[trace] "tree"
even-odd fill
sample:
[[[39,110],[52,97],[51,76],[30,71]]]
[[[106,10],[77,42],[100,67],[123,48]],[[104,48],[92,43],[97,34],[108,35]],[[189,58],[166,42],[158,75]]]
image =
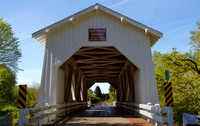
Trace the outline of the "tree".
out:
[[[110,84],[109,91],[109,92],[113,92],[114,90],[114,89]]]
[[[88,89],[88,93],[93,94],[93,93],[92,89]]]
[[[115,92],[113,91],[114,92],[109,92],[109,102],[114,102],[115,98]]]
[[[191,43],[195,48],[196,49],[200,49],[200,21],[199,21],[196,23],[198,27],[196,30],[190,32],[191,36],[190,38],[191,42]]]
[[[92,90],[90,88],[88,91],[88,98],[92,100],[90,101],[94,104],[97,103],[100,99],[100,98],[94,95]]]
[[[110,84],[109,91],[109,101],[112,102],[115,100],[115,90]]]
[[[11,25],[5,22],[2,21],[4,20],[0,18],[0,64],[4,64],[8,67],[12,69],[12,70],[16,72],[18,69],[18,63],[21,56],[21,50],[19,48],[19,43],[18,38],[14,37],[14,34],[12,30]]]
[[[103,92],[102,97],[103,102],[104,101],[109,99],[109,94],[104,94]]]
[[[177,122],[181,123],[182,121],[182,113],[185,112],[190,112],[191,110],[195,110],[200,111],[200,77],[199,70],[200,60],[199,55],[200,57],[200,51],[198,50],[191,51],[186,53],[181,53],[176,50],[177,49],[172,49],[172,52],[168,53],[161,54],[160,52],[154,52],[153,57],[154,66],[155,70],[157,86],[158,86],[159,95],[160,103],[162,107],[165,107],[164,92],[164,82],[166,82],[164,73],[165,69],[170,71],[170,78],[169,82],[172,82],[173,91],[174,99],[174,105],[173,109],[174,115],[174,120]]]
[[[102,95],[101,90],[99,86],[96,87],[94,92],[97,97],[102,98]]]
[[[10,69],[4,65],[0,65],[0,106],[4,106],[10,104],[12,104],[13,106],[15,99],[13,94],[14,90],[14,87],[16,82],[15,79],[15,74],[10,70],[12,69]]]
[[[195,110],[199,112],[200,112],[200,105],[199,107],[200,101],[200,22],[197,22],[198,28],[199,29],[190,32],[191,34],[190,40],[194,47],[195,47],[194,50],[185,53],[181,53],[174,48],[173,47],[172,52],[168,53],[161,54],[160,52],[154,52],[153,57],[156,79],[159,95],[160,103],[163,108],[165,106],[164,93],[164,82],[166,82],[164,73],[165,69],[170,71],[170,78],[169,82],[172,82],[174,103],[173,111],[174,117],[175,122],[179,123],[181,126],[182,120],[182,113],[185,112],[189,112]]]

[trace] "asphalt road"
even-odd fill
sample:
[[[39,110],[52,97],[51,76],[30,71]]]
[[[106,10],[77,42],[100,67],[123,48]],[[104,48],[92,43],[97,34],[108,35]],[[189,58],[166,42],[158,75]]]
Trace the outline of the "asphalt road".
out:
[[[83,112],[78,114],[73,115],[75,116],[88,117],[120,117],[129,116],[131,115],[124,112],[120,111],[115,107],[111,106],[108,106],[110,105],[104,102],[102,102],[100,103],[96,106],[91,107],[87,109]]]

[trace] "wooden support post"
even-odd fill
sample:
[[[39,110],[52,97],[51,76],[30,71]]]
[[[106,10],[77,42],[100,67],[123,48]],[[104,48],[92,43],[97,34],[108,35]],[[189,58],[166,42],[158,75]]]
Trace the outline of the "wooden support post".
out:
[[[167,115],[169,120],[168,126],[173,126],[173,112],[172,107],[169,107],[168,112],[167,114],[169,115]]]
[[[39,126],[39,120],[38,120],[34,122],[34,126]],[[39,114],[39,112],[35,113],[34,112],[34,117],[38,116]],[[37,104],[36,103],[35,108],[39,108],[39,105]]]

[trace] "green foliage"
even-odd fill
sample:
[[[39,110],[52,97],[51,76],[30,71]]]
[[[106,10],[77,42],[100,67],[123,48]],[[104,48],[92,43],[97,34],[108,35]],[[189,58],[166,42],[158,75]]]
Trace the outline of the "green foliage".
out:
[[[14,104],[15,98],[13,94],[14,90],[15,82],[16,84],[15,78],[15,74],[8,68],[4,65],[0,65],[0,106],[2,106],[10,104]]]
[[[13,85],[15,86],[9,89],[13,89],[10,91],[12,94],[7,101],[6,99],[5,102],[0,102],[0,116],[5,116],[6,114],[13,113],[15,119],[18,119],[19,117],[19,109],[17,107],[19,91],[19,86]],[[36,83],[31,87],[29,87],[27,91],[26,108],[32,108],[37,104],[39,96],[39,88],[40,88],[39,84],[36,84]],[[5,97],[2,97],[1,95],[0,100],[3,98]],[[2,78],[1,75],[0,78]],[[6,95],[8,94],[6,93],[5,93]],[[2,91],[1,89],[0,91]]]
[[[18,94],[18,86],[15,86],[16,81],[16,77],[15,73],[19,70],[18,65],[19,59],[21,56],[21,51],[19,48],[19,43],[18,38],[17,38],[13,36],[14,34],[12,30],[11,25],[5,22],[2,21],[4,20],[0,18],[0,116],[3,116],[9,113],[13,113],[15,119],[19,117],[19,109],[17,108]]]
[[[92,94],[88,93],[88,98],[90,98],[92,99],[90,100],[95,102],[96,101],[100,101],[100,98]]]
[[[102,95],[101,90],[99,86],[98,85],[95,89],[94,93],[97,97],[102,98]]]
[[[0,18],[0,64],[4,64],[10,68],[14,71],[17,71],[18,69],[18,65],[19,59],[21,56],[21,50],[19,48],[19,43],[18,38],[17,38],[13,36],[14,34],[12,30],[11,25],[6,22],[3,22],[3,19]]]
[[[110,84],[109,90],[109,94],[108,92],[109,97],[110,98],[106,101],[111,102],[111,105],[113,101],[114,103],[115,97],[115,90]]]
[[[15,86],[16,81],[15,80],[15,73],[9,68],[4,65],[0,65],[0,116],[4,116],[10,113],[13,113],[14,118],[17,119],[19,116],[19,109],[17,108],[18,94],[18,86]]]
[[[17,107],[18,101],[19,90],[19,86],[16,86],[15,84],[13,94],[14,101],[13,99],[13,104],[11,104],[12,106]]]
[[[6,106],[1,109],[0,116],[4,116],[4,115],[12,113],[14,118],[17,119],[19,118],[19,108],[13,106],[7,105],[9,106]]]
[[[170,53],[161,54],[160,52],[154,52],[153,57],[154,66],[159,95],[160,103],[163,108],[165,106],[164,95],[164,82],[166,82],[164,72],[165,74],[165,70],[169,70],[169,82],[172,82],[174,99],[174,105],[173,109],[174,113],[174,120],[177,122],[182,122],[182,113],[184,112],[188,112],[192,110],[195,110],[200,111],[200,71],[200,50],[196,49],[196,50],[185,53],[181,53],[176,50],[177,49],[172,49],[172,52]]]
[[[114,89],[110,84],[109,88],[109,92],[113,92],[114,90]]]
[[[106,101],[109,100],[110,96],[109,98],[109,94],[102,94],[103,96],[102,97],[102,101]]]
[[[91,101],[93,104],[99,102],[101,99],[95,95],[91,93],[93,93],[93,92],[90,88],[88,91],[88,98],[91,98]]]
[[[27,93],[27,97],[26,108],[31,108],[36,107],[34,106],[38,103],[39,97],[40,84],[34,83],[33,86],[28,88]]]
[[[112,103],[113,102],[115,101],[115,90],[110,84],[109,91],[109,100],[108,101]]]
[[[109,92],[109,102],[114,102],[115,98],[115,92],[113,91],[114,92]]]
[[[190,32],[191,36],[190,38],[191,42],[191,43],[195,48],[196,49],[200,49],[200,21],[199,21],[196,23],[198,27],[197,30],[192,31]]]
[[[93,94],[93,93],[92,89],[88,89],[88,93]]]
[[[18,94],[18,86],[15,86],[15,74],[8,68],[4,66],[1,66],[0,69],[0,116],[5,116],[6,114],[13,113],[14,118],[17,119],[19,116],[19,109],[17,108]]]

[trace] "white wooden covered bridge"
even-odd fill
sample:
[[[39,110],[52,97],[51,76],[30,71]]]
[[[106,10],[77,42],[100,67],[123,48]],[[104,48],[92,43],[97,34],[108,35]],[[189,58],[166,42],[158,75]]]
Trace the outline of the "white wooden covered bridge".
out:
[[[117,89],[117,106],[120,106],[127,110],[134,111],[139,115],[145,116],[155,121],[163,123],[169,122],[170,117],[158,117],[152,113],[157,113],[166,112],[170,115],[168,109],[163,110],[158,106],[153,106],[159,103],[157,87],[154,73],[154,69],[152,59],[151,48],[163,34],[160,32],[140,23],[114,11],[99,4],[94,5],[38,31],[32,34],[33,38],[37,39],[45,48],[44,64],[43,65],[42,76],[38,106],[44,110],[43,115],[35,114],[37,116],[20,122],[28,123],[33,122],[42,118],[43,123],[46,122],[43,118],[49,116],[53,119],[56,114],[63,112],[68,111],[70,106],[77,105],[71,110],[84,107],[87,102],[87,90],[96,82],[107,82]],[[28,113],[34,113],[39,112],[39,109],[27,109]],[[141,109],[146,109],[153,112],[143,112]],[[45,115],[48,109],[52,109],[52,111]],[[59,106],[64,107],[63,109],[58,109]],[[147,105],[147,103],[151,103],[151,105]]]

